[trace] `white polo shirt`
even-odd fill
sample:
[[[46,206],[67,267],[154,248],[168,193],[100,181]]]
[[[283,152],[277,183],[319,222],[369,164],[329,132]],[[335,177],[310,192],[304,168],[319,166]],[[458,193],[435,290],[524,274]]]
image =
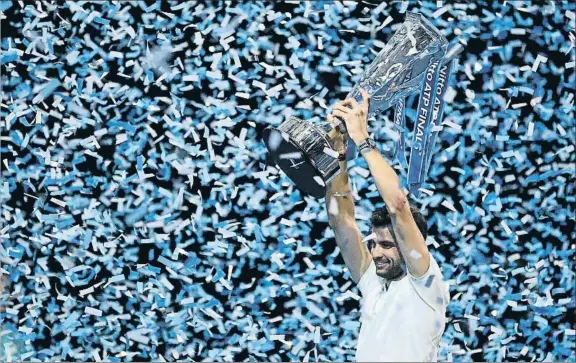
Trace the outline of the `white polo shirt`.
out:
[[[361,308],[361,326],[356,355],[356,361],[391,361],[395,362],[408,361],[415,362],[436,361],[441,337],[444,331],[445,323],[445,312],[450,299],[447,287],[443,280],[441,271],[435,259],[430,254],[430,266],[426,274],[420,278],[415,278],[409,274],[398,281],[392,281],[386,290],[385,280],[377,276],[374,262],[372,261],[358,283],[362,295]]]

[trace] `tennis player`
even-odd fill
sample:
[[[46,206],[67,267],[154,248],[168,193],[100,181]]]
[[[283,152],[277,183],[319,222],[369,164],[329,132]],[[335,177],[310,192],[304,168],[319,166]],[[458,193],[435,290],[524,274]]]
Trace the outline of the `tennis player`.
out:
[[[429,252],[425,241],[427,234],[426,222],[421,213],[410,204],[396,173],[376,148],[367,131],[368,95],[363,89],[361,105],[355,99],[347,99],[336,104],[328,119],[333,125],[335,116],[345,122],[348,135],[357,146],[369,167],[371,175],[386,207],[376,211],[371,218],[373,237],[367,244],[363,243],[363,238],[355,220],[354,207],[345,160],[340,161],[342,172],[327,185],[326,202],[330,226],[334,230],[336,241],[352,279],[357,284],[362,295],[361,306],[361,327],[359,335],[356,356],[356,361],[410,361],[415,362],[436,361],[440,342],[444,330],[446,308],[450,298],[438,264]],[[331,133],[341,154],[345,151],[345,137],[334,129]]]

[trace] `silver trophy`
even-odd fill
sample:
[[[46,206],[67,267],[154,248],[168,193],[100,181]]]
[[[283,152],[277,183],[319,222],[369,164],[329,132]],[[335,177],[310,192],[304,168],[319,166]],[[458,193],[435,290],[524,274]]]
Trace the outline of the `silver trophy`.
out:
[[[449,42],[434,26],[419,14],[408,12],[406,20],[362,75],[360,80],[346,97],[362,101],[360,89],[365,89],[370,96],[369,117],[394,105],[403,105],[404,99],[409,95],[424,89],[423,83],[429,88],[429,72],[434,71],[432,83],[437,82],[440,69],[448,62],[444,60]],[[325,195],[325,187],[339,172],[338,154],[334,149],[333,142],[329,135],[332,128],[328,123],[317,124],[292,117],[277,127],[269,127],[264,130],[264,140],[274,162],[295,184],[297,188],[306,193],[320,198]],[[348,161],[357,155],[354,143],[348,139],[346,155]],[[439,119],[441,112],[431,110],[426,128],[429,132],[435,114]],[[421,140],[420,148],[421,154],[428,146],[425,140]],[[430,96],[438,94],[433,83],[434,92],[426,92]],[[429,97],[427,104],[434,103]],[[339,128],[343,127],[343,122],[340,122]]]

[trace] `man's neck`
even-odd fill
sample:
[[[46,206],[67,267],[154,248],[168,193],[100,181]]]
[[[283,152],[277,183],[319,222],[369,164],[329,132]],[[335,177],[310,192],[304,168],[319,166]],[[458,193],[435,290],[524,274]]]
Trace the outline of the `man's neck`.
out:
[[[406,276],[406,272],[404,271],[403,271],[396,277],[388,279],[385,279],[386,284],[387,288],[389,286],[391,282],[395,282],[400,280]]]

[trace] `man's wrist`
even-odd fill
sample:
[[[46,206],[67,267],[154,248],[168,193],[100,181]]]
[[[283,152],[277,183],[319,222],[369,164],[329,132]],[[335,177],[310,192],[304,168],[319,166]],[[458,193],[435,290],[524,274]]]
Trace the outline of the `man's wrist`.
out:
[[[336,192],[332,193],[332,196],[337,197],[345,197],[351,194],[353,192],[349,189],[346,190],[342,192]]]
[[[370,136],[368,135],[362,135],[358,137],[355,137],[353,140],[353,141],[357,147],[365,140]]]
[[[357,144],[357,146],[362,156],[376,149],[376,145],[373,139],[371,139],[368,135],[367,137]]]

